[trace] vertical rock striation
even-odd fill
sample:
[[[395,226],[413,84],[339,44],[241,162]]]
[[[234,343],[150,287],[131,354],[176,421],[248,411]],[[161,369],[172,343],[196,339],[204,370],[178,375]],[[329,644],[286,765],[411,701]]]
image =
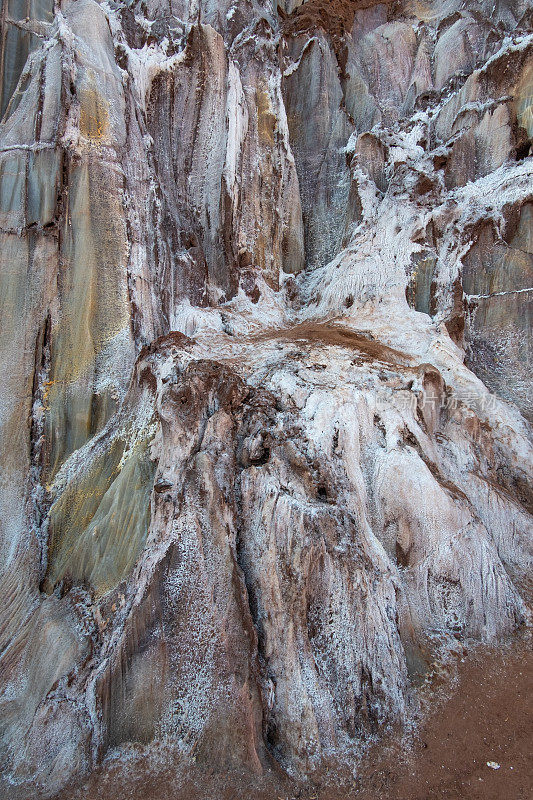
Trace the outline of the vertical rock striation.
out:
[[[90,775],[109,751],[135,744],[143,753],[166,745],[186,763],[261,774],[274,764],[296,777],[351,763],[370,734],[410,718],[424,673],[461,642],[495,642],[530,620],[533,517],[531,376],[533,56],[532,13],[528,1],[373,2],[369,0],[134,2],[83,0],[29,3],[3,1],[1,18],[0,101],[0,365],[0,541],[2,585],[0,620],[0,751],[2,791],[15,798],[48,797]]]

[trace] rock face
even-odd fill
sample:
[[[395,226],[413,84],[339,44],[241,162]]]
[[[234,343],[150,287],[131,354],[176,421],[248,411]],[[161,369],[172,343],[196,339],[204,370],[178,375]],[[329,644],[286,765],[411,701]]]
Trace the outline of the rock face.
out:
[[[0,749],[3,790],[12,798],[47,797],[86,777],[112,748],[171,746],[183,759],[260,774],[275,763],[296,777],[352,761],[370,733],[409,718],[426,671],[458,642],[495,642],[529,620],[533,547],[531,352],[533,173],[533,18],[528,0],[419,2],[226,0],[121,2],[4,3],[1,34],[0,215],[1,242],[0,541],[2,578],[0,622]]]

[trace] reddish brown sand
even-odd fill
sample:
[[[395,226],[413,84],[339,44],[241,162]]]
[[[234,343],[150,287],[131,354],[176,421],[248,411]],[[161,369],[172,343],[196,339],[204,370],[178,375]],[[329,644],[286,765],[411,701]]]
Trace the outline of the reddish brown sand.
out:
[[[366,762],[362,781],[367,787],[356,795],[361,800],[495,800],[530,800],[533,796],[533,654],[528,643],[522,643],[519,647],[503,655],[488,655],[481,650],[462,667],[458,686],[453,695],[434,712],[420,730],[409,760],[403,764],[390,753],[384,765],[373,768]],[[490,761],[498,763],[501,767],[495,771],[486,765]]]
[[[94,774],[86,786],[62,794],[60,800],[189,800],[292,800],[347,800],[353,798],[360,800],[531,800],[533,795],[533,653],[528,639],[498,653],[479,650],[459,667],[459,681],[447,699],[434,700],[431,714],[420,727],[409,750],[398,740],[372,747],[363,760],[357,781],[344,781],[343,789],[333,787],[325,775],[315,788],[296,787],[271,771],[257,781],[239,773],[221,777],[199,768],[184,784],[168,761],[157,766],[142,759],[133,759],[127,768],[116,763]],[[488,761],[497,762],[501,768],[494,770],[487,766]],[[442,684],[436,691],[443,692]]]

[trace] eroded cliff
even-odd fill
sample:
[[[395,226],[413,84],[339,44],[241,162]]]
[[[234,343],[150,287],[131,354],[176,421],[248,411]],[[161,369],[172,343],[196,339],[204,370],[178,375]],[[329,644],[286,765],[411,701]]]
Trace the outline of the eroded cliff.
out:
[[[0,542],[3,581],[0,617],[0,743],[4,788],[10,797],[49,796],[88,775],[113,748],[170,749],[183,761],[261,774],[275,764],[294,776],[311,776],[325,765],[351,765],[370,735],[409,719],[426,672],[469,641],[495,642],[529,621],[532,558],[531,385],[533,53],[532,14],[528,0],[492,2],[343,2],[195,1],[16,3],[3,0],[1,41],[0,222],[1,233]]]

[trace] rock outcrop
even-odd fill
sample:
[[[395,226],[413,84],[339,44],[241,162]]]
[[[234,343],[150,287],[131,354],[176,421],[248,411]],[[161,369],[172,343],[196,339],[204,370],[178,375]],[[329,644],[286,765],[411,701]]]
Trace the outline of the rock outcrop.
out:
[[[3,0],[0,69],[0,234],[1,238],[0,539],[2,582],[0,621],[0,752],[2,791],[12,798],[47,797],[84,780],[112,749],[169,747],[185,761],[260,774],[275,765],[296,777],[351,763],[370,735],[410,719],[424,675],[458,646],[498,641],[529,621],[533,551],[531,348],[533,161],[533,19],[529,1],[373,2],[369,0],[134,2],[79,0],[22,4]]]

